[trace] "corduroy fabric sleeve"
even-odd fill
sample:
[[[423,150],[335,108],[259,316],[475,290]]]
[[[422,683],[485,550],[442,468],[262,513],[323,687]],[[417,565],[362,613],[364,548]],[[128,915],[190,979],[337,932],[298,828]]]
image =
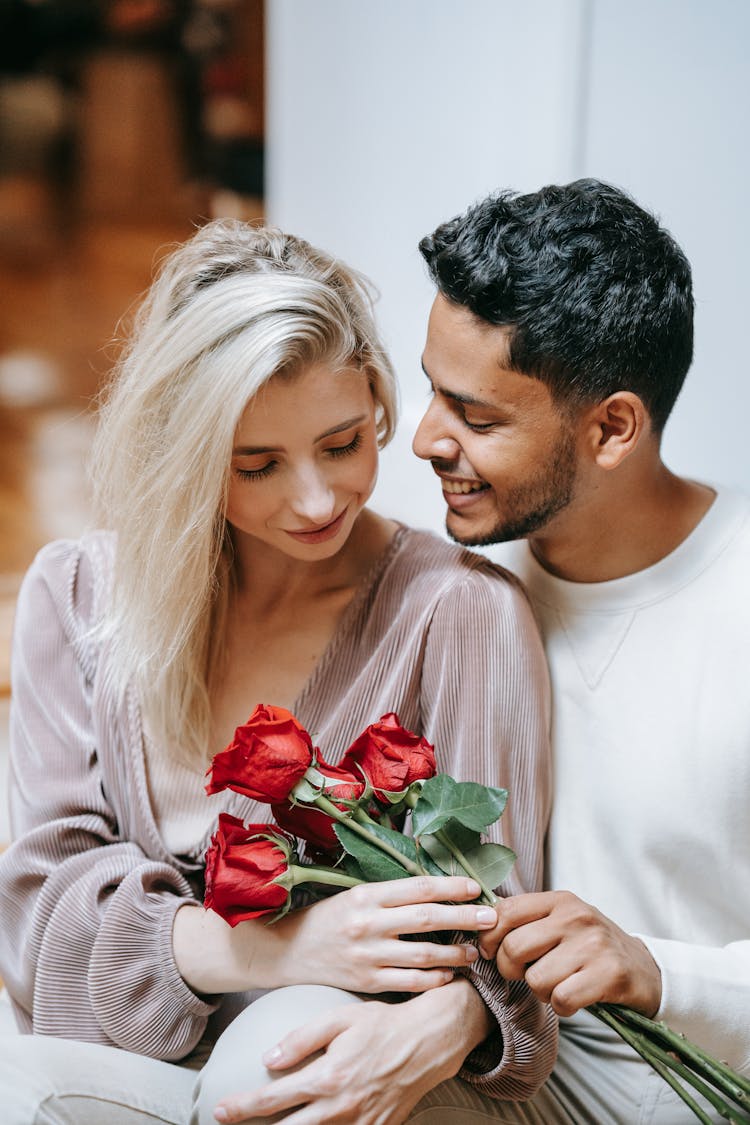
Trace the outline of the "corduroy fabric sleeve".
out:
[[[177,1059],[189,1053],[200,1038],[215,1004],[204,1002],[189,989],[178,975],[171,951],[171,926],[176,908],[194,896],[186,877],[161,857],[149,857],[139,845],[121,837],[116,813],[109,802],[94,733],[91,706],[95,661],[90,635],[94,578],[90,562],[74,543],[58,542],[42,550],[26,576],[18,600],[13,642],[10,789],[13,844],[0,858],[0,967],[23,1030],[108,1044],[164,1059]]]
[[[425,734],[435,745],[439,769],[459,779],[507,788],[509,795],[505,813],[488,836],[514,849],[519,859],[500,893],[511,894],[542,889],[544,842],[550,808],[551,770],[549,733],[550,711],[549,681],[542,643],[530,605],[517,580],[478,558],[476,565],[437,605],[426,641],[422,689]],[[532,1096],[552,1071],[557,1050],[557,1020],[550,1007],[539,1002],[523,982],[505,982],[493,962],[480,960],[466,973],[497,1021],[495,1030],[466,1060],[460,1076],[497,1099],[524,1100]]]

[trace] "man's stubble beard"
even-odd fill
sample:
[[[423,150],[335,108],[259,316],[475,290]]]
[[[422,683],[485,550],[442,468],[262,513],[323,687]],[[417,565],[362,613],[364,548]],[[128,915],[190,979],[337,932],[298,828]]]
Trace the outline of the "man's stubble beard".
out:
[[[446,521],[447,534],[455,541],[468,547],[483,547],[524,538],[541,529],[570,503],[574,496],[577,471],[577,453],[574,433],[567,426],[562,432],[551,464],[531,480],[511,490],[505,498],[506,517],[498,521],[490,531],[477,535],[462,535],[453,530]]]

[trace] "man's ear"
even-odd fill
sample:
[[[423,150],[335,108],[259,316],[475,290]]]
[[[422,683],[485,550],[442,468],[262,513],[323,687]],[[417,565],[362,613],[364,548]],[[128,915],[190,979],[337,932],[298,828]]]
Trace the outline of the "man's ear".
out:
[[[601,468],[607,470],[614,469],[631,454],[650,427],[649,415],[641,399],[632,392],[618,391],[590,409],[586,423],[586,439],[591,456]]]

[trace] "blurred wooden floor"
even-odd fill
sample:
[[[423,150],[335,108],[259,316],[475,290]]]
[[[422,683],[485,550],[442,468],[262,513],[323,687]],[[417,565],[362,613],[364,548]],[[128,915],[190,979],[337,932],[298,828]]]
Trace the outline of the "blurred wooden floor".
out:
[[[149,284],[154,264],[164,248],[190,235],[190,223],[155,224],[99,222],[87,224],[43,244],[36,242],[25,255],[17,237],[9,254],[0,243],[0,455],[0,697],[8,693],[8,653],[13,604],[20,579],[39,547],[51,538],[79,534],[89,519],[85,466],[93,424],[93,400],[115,357],[118,322]]]

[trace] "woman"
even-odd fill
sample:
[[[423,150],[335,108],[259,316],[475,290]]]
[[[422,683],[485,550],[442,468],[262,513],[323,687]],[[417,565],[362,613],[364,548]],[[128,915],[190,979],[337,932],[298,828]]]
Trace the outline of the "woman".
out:
[[[377,515],[365,506],[376,480],[378,449],[393,433],[395,389],[391,367],[378,340],[364,279],[322,252],[278,231],[215,221],[168,258],[140,314],[103,408],[92,464],[101,531],[44,548],[26,577],[18,608],[14,647],[11,799],[15,842],[0,862],[0,964],[21,1030],[34,1035],[2,1044],[3,1102],[8,1121],[186,1122],[191,1112],[195,1076],[220,1031],[242,1008],[197,1086],[192,1119],[210,1120],[217,1098],[237,1092],[216,1111],[221,1120],[267,1115],[303,1101],[319,1121],[350,1111],[349,1121],[404,1120],[421,1097],[460,1071],[464,1081],[443,1084],[474,1109],[532,1093],[553,1065],[555,1026],[524,987],[505,984],[468,942],[399,941],[399,934],[479,930],[484,923],[465,879],[409,880],[356,888],[290,914],[272,927],[256,919],[231,928],[201,905],[203,855],[221,810],[257,823],[269,813],[238,793],[205,794],[205,770],[258,701],[288,707],[333,758],[368,724],[388,711],[436,744],[439,769],[511,790],[502,833],[520,855],[506,892],[539,888],[547,804],[547,683],[541,647],[525,597],[510,577],[483,559]],[[295,1024],[308,1027],[276,1057],[276,1067],[304,1064],[273,1087],[276,1105],[259,1104],[247,1068],[248,1040],[261,1030],[260,1053]],[[382,1001],[357,998],[385,992],[411,993],[413,998],[385,1009]],[[344,1091],[325,1081],[333,1061],[346,1078]],[[260,988],[275,990],[248,1008]],[[350,1109],[367,1096],[373,1109]]]

